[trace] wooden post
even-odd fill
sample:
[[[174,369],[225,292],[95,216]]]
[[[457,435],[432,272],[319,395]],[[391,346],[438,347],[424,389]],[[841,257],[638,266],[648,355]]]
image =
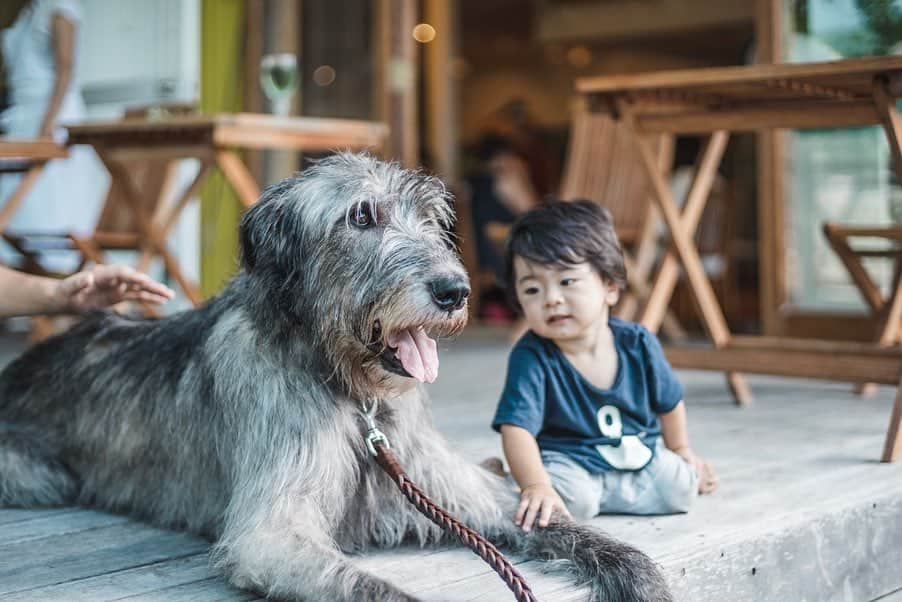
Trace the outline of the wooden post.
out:
[[[417,76],[418,52],[412,31],[417,22],[418,13],[416,0],[380,0],[377,11],[380,66],[378,81],[379,119],[389,125],[389,135],[384,154],[387,158],[399,160],[406,167],[415,167],[419,162],[419,143],[417,101]]]
[[[424,5],[424,21],[436,28],[435,40],[423,45],[425,67],[424,72],[425,116],[425,143],[435,172],[447,182],[455,182],[457,178],[458,109],[455,95],[456,82],[452,67],[457,39],[456,23],[459,11],[458,3],[441,0],[425,0]]]
[[[761,322],[764,334],[771,337],[783,332],[780,316],[780,308],[786,301],[785,272],[784,260],[785,255],[783,196],[783,176],[784,162],[782,134],[776,130],[759,131],[757,149],[758,189],[757,193],[759,237],[758,243],[759,265],[759,291]],[[758,0],[758,13],[756,21],[757,63],[770,64],[782,62],[783,54],[782,36],[785,23],[783,16],[783,0]]]
[[[902,457],[902,437],[900,437],[900,428],[902,428],[902,381],[900,381],[890,419],[888,427],[882,456],[881,462],[893,462]]]

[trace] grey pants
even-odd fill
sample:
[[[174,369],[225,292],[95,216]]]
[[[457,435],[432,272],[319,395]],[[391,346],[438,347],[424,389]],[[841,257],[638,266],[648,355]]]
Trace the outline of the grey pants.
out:
[[[646,514],[670,514],[687,512],[698,492],[698,476],[694,468],[679,456],[667,449],[660,438],[657,443],[654,456],[645,468],[634,472],[612,470],[601,474],[591,474],[569,457],[559,452],[545,451],[541,453],[542,460],[556,490],[575,519],[584,520],[603,513]]]

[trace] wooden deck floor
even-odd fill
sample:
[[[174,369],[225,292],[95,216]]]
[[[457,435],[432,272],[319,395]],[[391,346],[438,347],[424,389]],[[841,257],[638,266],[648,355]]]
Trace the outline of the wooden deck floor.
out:
[[[648,518],[617,516],[595,518],[591,523],[640,547],[661,563],[679,600],[898,600],[902,582],[902,466],[877,463],[893,392],[883,388],[874,398],[858,399],[846,384],[750,377],[757,404],[747,410],[734,408],[720,374],[680,372],[685,385],[693,447],[713,461],[721,476],[722,487],[715,495],[703,497],[688,515]],[[0,600],[249,600],[255,596],[230,588],[208,568],[205,541],[185,534],[161,530],[117,516],[81,509],[29,510],[0,509]],[[441,375],[431,390],[437,424],[469,459],[500,455],[499,439],[487,427],[505,371],[505,344],[502,337],[483,331],[468,331],[458,342],[443,345]],[[453,548],[441,550],[395,549],[354,560],[426,600],[511,600],[496,574],[466,550]],[[564,578],[543,574],[535,562],[518,563],[541,600],[577,600],[585,597]]]

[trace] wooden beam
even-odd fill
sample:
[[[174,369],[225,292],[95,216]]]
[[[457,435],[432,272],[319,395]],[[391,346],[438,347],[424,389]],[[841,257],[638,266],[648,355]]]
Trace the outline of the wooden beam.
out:
[[[680,222],[687,233],[694,234],[709,197],[711,189],[729,137],[726,132],[717,132],[708,139],[698,156],[692,184],[685,200]],[[657,331],[664,317],[679,275],[679,265],[674,248],[669,248],[657,271],[651,293],[647,298],[641,319],[642,324],[653,332]]]
[[[768,53],[772,61],[748,66],[711,67],[703,70],[695,69],[665,70],[617,75],[592,76],[577,79],[575,85],[577,92],[589,94],[618,93],[627,90],[637,94],[647,90],[663,94],[672,89],[683,95],[728,93],[731,98],[737,89],[745,91],[756,87],[763,91],[767,89],[769,83],[780,80],[793,79],[800,83],[850,91],[859,91],[862,96],[869,95],[868,87],[873,76],[882,75],[892,78],[902,70],[902,57],[894,55],[837,60],[802,64],[796,63],[782,63],[783,55],[776,51]],[[864,82],[860,81],[863,73],[868,79]]]
[[[19,140],[6,138],[0,141],[0,158],[8,159],[12,158],[19,159],[28,159],[38,161],[44,161],[55,158],[64,158],[68,156],[68,152],[66,148],[61,146],[51,139],[37,139]]]
[[[780,310],[786,298],[783,187],[784,140],[782,132],[762,131],[758,134],[756,151],[757,173],[757,195],[759,286],[759,308],[762,331],[766,335],[777,335],[783,331]],[[784,0],[757,0],[755,35],[757,43],[755,62],[759,65],[774,65],[783,61],[782,33],[785,20]]]
[[[806,129],[871,125],[881,122],[873,103],[868,100],[842,103],[824,103],[824,107],[775,105],[760,107],[752,107],[724,110],[637,115],[637,127],[644,133],[668,133],[677,134],[706,133],[720,128],[734,132],[752,132],[768,128],[778,129],[783,128]]]
[[[457,162],[459,135],[456,86],[457,80],[454,75],[452,65],[457,44],[457,22],[460,9],[459,3],[442,0],[424,0],[424,21],[432,25],[436,31],[435,39],[423,46],[424,61],[425,143],[432,161],[431,168],[447,182],[457,182]]]
[[[709,346],[665,346],[665,354],[674,367],[681,368],[720,371],[738,371],[752,373],[842,381],[871,382],[894,385],[898,384],[902,370],[902,350],[895,348],[880,349],[871,344],[844,343],[829,341],[733,337],[728,347],[716,348]]]
[[[894,462],[902,457],[902,437],[900,437],[900,430],[902,430],[902,381],[900,381],[890,419],[881,460],[883,462]]]
[[[562,3],[540,2],[537,22],[539,39],[544,42],[590,38],[594,41],[618,39],[641,35],[645,36],[677,33],[702,29],[749,23],[754,20],[754,6],[747,0],[720,0],[713,2],[702,0],[656,0],[651,8],[647,2],[602,2]]]
[[[379,119],[389,125],[389,138],[384,153],[387,158],[399,160],[406,167],[415,167],[419,162],[419,141],[417,99],[418,48],[411,34],[418,19],[417,0],[380,0],[377,11],[380,27],[380,52],[385,66],[380,78],[381,89],[380,94],[382,98],[379,104],[383,112]]]
[[[834,223],[826,223],[823,227],[823,231],[828,242],[844,265],[863,298],[874,313],[880,313],[883,309],[885,304],[879,288],[867,272],[859,259],[849,245],[846,233]]]

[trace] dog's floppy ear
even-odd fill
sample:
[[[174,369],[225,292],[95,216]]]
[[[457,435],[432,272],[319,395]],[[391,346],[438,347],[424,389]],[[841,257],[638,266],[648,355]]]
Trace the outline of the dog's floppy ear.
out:
[[[273,267],[290,255],[288,248],[292,245],[291,236],[300,236],[290,222],[294,221],[290,215],[298,209],[289,202],[289,195],[295,183],[290,178],[269,186],[263,192],[258,202],[245,212],[239,225],[240,257],[241,265],[245,271],[252,272],[268,262]]]

